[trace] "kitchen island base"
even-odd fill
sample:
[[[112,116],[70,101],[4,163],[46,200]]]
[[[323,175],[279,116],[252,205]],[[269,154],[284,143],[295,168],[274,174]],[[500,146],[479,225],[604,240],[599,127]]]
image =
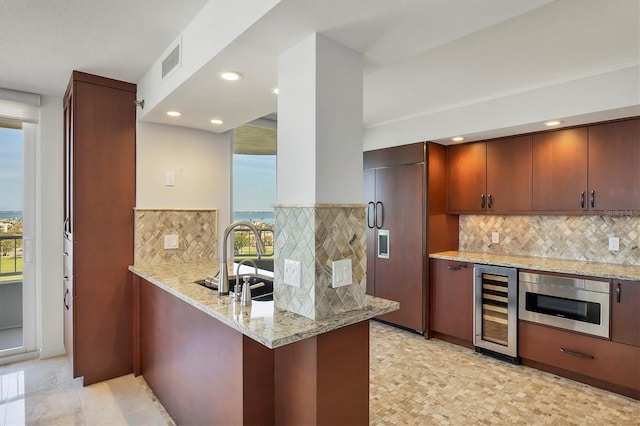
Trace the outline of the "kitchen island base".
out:
[[[369,321],[363,321],[283,346],[270,349],[134,274],[134,374],[143,376],[160,401],[177,424],[260,424],[267,425],[308,424],[363,425],[369,423]]]

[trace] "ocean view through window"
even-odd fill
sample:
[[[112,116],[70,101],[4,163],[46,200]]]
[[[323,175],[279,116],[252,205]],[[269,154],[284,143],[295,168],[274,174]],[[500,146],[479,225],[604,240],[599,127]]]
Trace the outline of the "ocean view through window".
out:
[[[273,258],[274,226],[275,222],[273,206],[276,200],[276,138],[275,129],[244,125],[234,130],[233,181],[232,191],[233,195],[232,217],[233,221],[249,221],[255,224],[259,231],[261,240],[265,246],[267,258]],[[253,233],[242,229],[236,229],[233,234],[234,257],[256,257],[256,247]]]

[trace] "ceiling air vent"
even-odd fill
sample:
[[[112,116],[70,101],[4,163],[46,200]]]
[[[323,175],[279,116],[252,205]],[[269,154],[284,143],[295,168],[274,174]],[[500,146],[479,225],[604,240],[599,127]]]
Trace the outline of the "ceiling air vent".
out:
[[[181,42],[175,46],[162,62],[162,77],[163,79],[174,69],[180,64],[181,60]]]

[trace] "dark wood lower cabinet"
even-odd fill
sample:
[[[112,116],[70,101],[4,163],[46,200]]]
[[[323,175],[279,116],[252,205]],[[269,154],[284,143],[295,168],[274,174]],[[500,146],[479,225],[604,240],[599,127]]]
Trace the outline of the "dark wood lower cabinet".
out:
[[[142,375],[177,424],[226,425],[303,425],[333,424],[338,425],[368,425],[369,347],[369,322],[365,321],[275,349],[268,348],[134,274],[134,374]]]
[[[528,365],[582,382],[623,394],[640,400],[640,348],[603,339],[536,324],[525,321],[519,321],[519,353],[523,364]]]
[[[470,263],[437,259],[431,259],[430,264],[431,304],[431,326],[432,336],[468,347],[473,347],[473,305],[474,301],[473,286],[473,271],[474,265]]]

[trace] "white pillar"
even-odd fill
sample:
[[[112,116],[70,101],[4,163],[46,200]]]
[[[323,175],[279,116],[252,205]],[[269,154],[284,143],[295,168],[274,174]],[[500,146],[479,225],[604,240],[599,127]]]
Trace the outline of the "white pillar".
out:
[[[280,55],[278,67],[278,149],[276,222],[275,263],[275,285],[274,298],[276,306],[316,319],[363,307],[365,303],[366,244],[364,206],[362,202],[362,80],[362,55],[319,34],[314,34]],[[332,262],[340,259],[350,259],[352,263],[352,284],[336,288],[331,287]],[[284,284],[284,262],[285,258],[301,262],[301,278],[300,287]]]

